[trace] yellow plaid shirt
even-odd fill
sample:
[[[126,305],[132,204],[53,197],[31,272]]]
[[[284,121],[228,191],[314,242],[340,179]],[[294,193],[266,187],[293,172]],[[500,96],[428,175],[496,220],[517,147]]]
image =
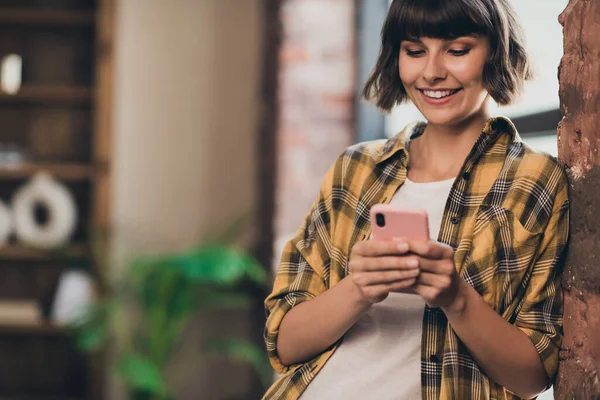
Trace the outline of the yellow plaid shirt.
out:
[[[511,121],[501,117],[488,120],[451,190],[446,204],[438,240],[453,247],[458,272],[499,315],[522,330],[531,340],[539,354],[550,382],[554,380],[562,337],[562,290],[560,282],[562,255],[567,242],[569,222],[568,182],[563,170],[554,158],[524,146]],[[278,357],[276,344],[281,321],[290,309],[317,296],[338,283],[348,274],[348,257],[353,246],[370,235],[369,209],[375,204],[389,202],[406,179],[409,156],[405,138],[413,138],[423,133],[424,124],[413,124],[391,139],[358,144],[347,149],[337,160],[327,173],[318,197],[300,229],[284,249],[272,292],[265,302],[268,317],[265,330],[265,340],[271,364],[282,375],[265,394],[265,399],[297,399],[340,344],[343,338],[329,349],[308,362],[290,366],[283,365]],[[489,379],[472,358],[440,309],[425,307],[423,321],[421,367],[423,399],[514,399],[518,397]]]

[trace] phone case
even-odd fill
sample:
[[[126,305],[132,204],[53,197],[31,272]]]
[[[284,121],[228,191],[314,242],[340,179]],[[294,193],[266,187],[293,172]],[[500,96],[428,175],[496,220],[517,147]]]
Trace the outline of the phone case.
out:
[[[405,238],[429,240],[430,238],[427,212],[422,209],[416,209],[384,204],[379,204],[372,207],[370,212],[372,231],[372,239],[377,240],[392,240],[396,238]],[[383,221],[383,226],[380,225]]]

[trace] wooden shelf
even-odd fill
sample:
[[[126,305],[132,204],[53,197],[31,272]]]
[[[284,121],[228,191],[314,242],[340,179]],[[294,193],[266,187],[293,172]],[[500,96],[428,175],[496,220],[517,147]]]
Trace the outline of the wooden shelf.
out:
[[[24,10],[8,8],[0,8],[0,24],[9,25],[47,26],[78,27],[93,27],[95,22],[95,14],[91,11],[62,11],[40,10]]]
[[[25,396],[12,396],[6,397],[0,395],[0,400],[88,400],[88,398],[72,397],[58,396],[47,395],[49,396],[37,395],[33,396],[29,395]]]
[[[45,323],[33,324],[16,324],[12,325],[0,323],[0,335],[8,334],[47,335],[66,335],[70,334],[69,328],[55,325],[54,324],[43,322]]]
[[[22,164],[0,164],[0,179],[11,180],[9,179],[17,180],[29,178],[38,172],[45,171],[49,172],[52,176],[58,179],[68,181],[76,181],[89,180],[94,178],[97,172],[97,168],[89,164],[63,163],[65,164],[24,163]]]
[[[72,397],[58,396],[47,395],[49,396],[37,395],[33,396],[29,395],[25,396],[12,396],[6,397],[0,395],[0,400],[88,400],[88,398]]]
[[[45,86],[25,85],[15,94],[8,94],[0,91],[0,104],[5,103],[11,104],[26,103],[64,103],[91,104],[94,92],[92,88],[84,86]]]
[[[41,261],[64,260],[71,260],[88,259],[90,256],[89,248],[83,244],[74,244],[61,249],[51,250],[45,250],[33,248],[17,244],[8,244],[0,247],[0,260],[22,260]]]

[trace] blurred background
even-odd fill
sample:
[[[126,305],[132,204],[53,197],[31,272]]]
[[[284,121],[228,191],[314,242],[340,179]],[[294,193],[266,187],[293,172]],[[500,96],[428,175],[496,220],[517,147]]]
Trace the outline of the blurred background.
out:
[[[257,399],[273,379],[262,348],[263,300],[269,290],[283,244],[293,235],[316,195],[325,171],[348,144],[392,136],[410,122],[422,118],[414,108],[406,104],[384,116],[358,96],[379,52],[379,34],[390,0],[0,0],[0,280],[0,399]],[[524,27],[537,75],[518,104],[494,112],[513,118],[525,142],[556,155],[556,126],[560,118],[557,69],[562,53],[562,30],[556,19],[567,0],[513,1]]]

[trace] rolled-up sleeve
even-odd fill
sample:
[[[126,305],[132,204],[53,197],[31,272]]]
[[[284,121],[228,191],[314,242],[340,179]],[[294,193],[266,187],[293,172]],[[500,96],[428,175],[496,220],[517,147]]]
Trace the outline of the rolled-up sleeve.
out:
[[[265,301],[265,306],[267,314],[267,320],[264,333],[268,357],[274,369],[279,373],[286,373],[290,367],[281,363],[277,351],[277,343],[279,328],[284,317],[291,309],[305,301],[315,297],[326,290],[326,286],[322,279],[304,259],[294,246],[293,241],[289,241],[284,251],[272,292]]]
[[[540,356],[548,378],[548,386],[554,381],[557,372],[558,356],[562,341],[563,299],[561,280],[562,276],[564,252],[567,244],[569,232],[569,204],[565,188],[558,197],[551,217],[545,231],[532,272],[531,278],[528,283],[522,306],[517,315],[515,325],[523,331],[531,340]]]

